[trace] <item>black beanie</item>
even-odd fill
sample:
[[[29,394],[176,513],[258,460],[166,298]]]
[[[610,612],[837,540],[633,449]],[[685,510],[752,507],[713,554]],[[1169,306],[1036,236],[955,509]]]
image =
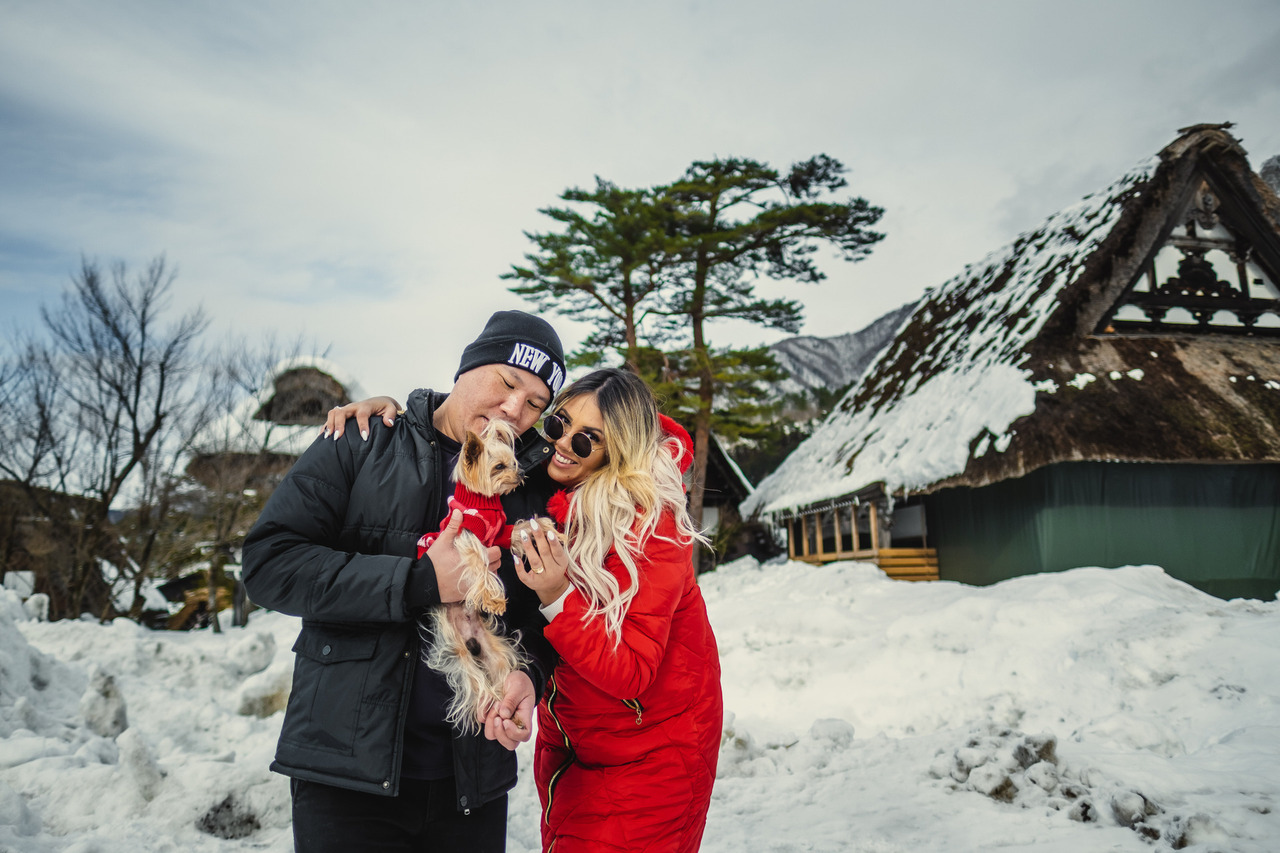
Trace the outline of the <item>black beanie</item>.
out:
[[[492,315],[479,337],[464,349],[455,380],[464,372],[486,364],[503,363],[526,370],[542,379],[553,395],[558,392],[565,378],[565,363],[560,339],[552,327],[545,320],[522,311],[511,310],[497,312]]]

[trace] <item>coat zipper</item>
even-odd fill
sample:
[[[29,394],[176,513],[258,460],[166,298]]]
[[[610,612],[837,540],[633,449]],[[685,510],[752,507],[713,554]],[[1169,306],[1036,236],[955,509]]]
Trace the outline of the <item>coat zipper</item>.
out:
[[[640,726],[642,723],[643,707],[641,703],[638,699],[634,699],[630,700],[622,700],[624,705],[636,713],[635,725]]]
[[[547,803],[542,816],[544,825],[549,826],[549,818],[554,798],[554,792],[559,780],[567,769],[576,761],[576,755],[568,736],[555,713],[555,702],[558,696],[558,686],[553,672],[549,679],[547,694],[545,699],[548,715],[554,723],[564,742],[565,747],[568,752],[568,757],[556,770],[548,781],[547,790]]]

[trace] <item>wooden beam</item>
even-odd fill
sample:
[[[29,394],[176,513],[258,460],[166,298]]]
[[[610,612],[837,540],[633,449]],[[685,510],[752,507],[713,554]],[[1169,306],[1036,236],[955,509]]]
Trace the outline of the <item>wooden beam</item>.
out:
[[[825,513],[820,511],[813,514],[815,529],[815,536],[816,554],[818,562],[822,562],[825,555],[824,538],[824,521]]]
[[[919,581],[939,580],[937,554],[935,549],[927,548],[885,548],[876,553],[875,562],[888,577],[898,580]]]

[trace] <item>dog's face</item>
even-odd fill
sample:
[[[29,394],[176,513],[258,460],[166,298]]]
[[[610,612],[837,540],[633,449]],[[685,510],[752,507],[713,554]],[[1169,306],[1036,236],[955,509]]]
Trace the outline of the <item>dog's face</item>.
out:
[[[506,494],[514,490],[522,482],[514,451],[515,432],[510,425],[500,420],[490,420],[480,435],[468,430],[454,473],[454,480],[461,483],[474,493],[488,497]]]

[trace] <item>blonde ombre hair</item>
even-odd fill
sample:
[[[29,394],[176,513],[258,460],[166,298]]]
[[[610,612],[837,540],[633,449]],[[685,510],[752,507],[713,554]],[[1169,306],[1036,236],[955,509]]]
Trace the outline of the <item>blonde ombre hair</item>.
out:
[[[564,389],[554,408],[558,410],[571,400],[591,394],[603,419],[604,463],[587,477],[571,494],[566,524],[569,558],[568,578],[590,604],[585,620],[600,614],[616,645],[620,642],[622,623],[641,582],[636,560],[651,537],[668,538],[655,532],[664,513],[674,516],[679,544],[708,541],[694,528],[687,510],[681,474],[677,461],[684,448],[679,439],[664,434],[659,424],[657,405],[651,390],[639,377],[622,369],[606,369],[591,373]],[[609,549],[615,550],[631,578],[625,589],[604,566]]]

